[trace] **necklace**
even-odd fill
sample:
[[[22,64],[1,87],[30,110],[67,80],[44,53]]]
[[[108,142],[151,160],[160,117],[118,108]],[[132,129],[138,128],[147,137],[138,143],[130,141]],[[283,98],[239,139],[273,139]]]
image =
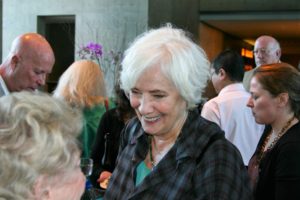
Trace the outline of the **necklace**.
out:
[[[273,128],[272,130],[268,136],[266,138],[262,146],[261,147],[260,151],[257,158],[257,163],[258,165],[264,156],[265,154],[265,152],[267,152],[274,147],[274,146],[277,142],[285,133],[287,129],[288,129],[295,117],[293,115],[287,122],[285,125],[276,136],[269,146],[268,146],[266,150],[266,147],[270,139],[273,132],[274,132]]]
[[[156,148],[155,149],[155,144],[153,144],[154,145],[154,149],[156,153],[156,154],[158,157],[157,156],[156,163],[153,156],[153,153],[155,156],[153,149],[152,144],[153,140],[153,136],[148,136],[149,146],[149,158],[151,165],[152,171],[153,169],[168,152],[171,149],[174,144],[175,143],[169,143],[171,144],[167,145],[165,149],[160,151]]]
[[[149,135],[151,136],[148,136],[149,150],[149,155],[152,171],[153,169],[156,165],[156,164],[153,157],[152,141],[153,136]],[[177,135],[176,133],[176,139],[178,135],[179,135],[181,131],[181,129],[187,117],[188,113],[186,112],[185,111],[181,126],[180,131],[179,131]],[[169,150],[171,148],[170,146]]]

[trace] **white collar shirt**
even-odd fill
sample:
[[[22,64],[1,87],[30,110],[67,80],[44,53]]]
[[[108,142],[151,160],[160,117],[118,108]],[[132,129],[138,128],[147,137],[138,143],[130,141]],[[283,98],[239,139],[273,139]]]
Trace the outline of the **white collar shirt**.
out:
[[[244,88],[242,83],[236,83],[225,86],[220,92],[218,96],[212,99],[205,103],[203,107],[201,112],[201,116],[205,118],[218,124],[225,133],[225,137],[237,147],[241,153],[244,163],[247,167],[249,161],[255,150],[264,128],[264,125],[260,125],[256,123],[250,108],[246,106],[249,99],[250,95]]]

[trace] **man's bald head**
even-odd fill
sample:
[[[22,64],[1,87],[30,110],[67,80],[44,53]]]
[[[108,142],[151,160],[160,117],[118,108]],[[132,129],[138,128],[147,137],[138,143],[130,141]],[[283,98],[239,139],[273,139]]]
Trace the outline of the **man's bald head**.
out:
[[[13,43],[12,44],[10,54],[14,55],[16,54],[21,55],[25,58],[29,58],[30,59],[35,58],[44,61],[52,63],[52,65],[54,64],[55,60],[53,51],[50,45],[46,39],[41,35],[36,33],[26,33],[22,35],[21,35],[14,39]]]
[[[280,62],[281,52],[280,44],[279,43],[276,39],[272,37],[267,35],[263,35],[256,39],[253,53],[254,51],[255,62],[257,67],[263,65],[269,64],[276,63]]]
[[[15,38],[12,44],[10,52],[8,57],[6,61],[2,64],[1,68],[5,68],[5,73],[1,73],[9,90],[12,91],[30,90],[34,90],[41,86],[45,84],[46,75],[51,73],[55,60],[54,54],[52,49],[50,45],[47,41],[42,35],[35,33],[25,33]]]

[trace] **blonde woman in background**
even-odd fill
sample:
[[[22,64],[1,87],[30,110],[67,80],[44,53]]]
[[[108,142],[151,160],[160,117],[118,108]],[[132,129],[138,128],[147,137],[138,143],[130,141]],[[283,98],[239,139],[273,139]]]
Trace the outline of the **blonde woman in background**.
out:
[[[48,95],[35,93],[23,92],[18,93],[12,93],[0,99],[0,200],[11,200],[79,200],[84,190],[85,178],[81,171],[79,164],[80,151],[76,137],[80,134],[82,126],[82,114],[77,110],[73,109],[67,104]]]
[[[83,112],[83,129],[79,139],[82,144],[82,157],[89,157],[92,145],[95,137],[99,122],[103,114],[109,107],[113,107],[113,102],[109,101],[106,95],[106,91],[104,77],[103,73],[99,65],[98,65],[92,61],[86,60],[80,60],[73,63],[62,75],[59,80],[58,85],[54,92],[54,97],[58,98],[63,99],[71,105],[71,106],[81,108]]]

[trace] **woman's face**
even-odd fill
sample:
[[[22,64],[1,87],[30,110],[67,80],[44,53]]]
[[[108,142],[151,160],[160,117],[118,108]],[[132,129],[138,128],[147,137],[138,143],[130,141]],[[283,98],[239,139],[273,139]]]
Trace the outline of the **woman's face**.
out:
[[[154,66],[145,70],[142,74],[138,79],[135,85],[130,92],[130,101],[131,105],[135,110],[145,132],[152,135],[166,135],[175,134],[179,132],[181,128],[182,122],[185,118],[186,109],[187,105],[186,103],[170,80],[163,75],[159,66]]]
[[[267,90],[263,89],[262,85],[259,83],[258,79],[254,76],[251,80],[250,87],[250,91],[251,95],[247,104],[248,107],[250,107],[257,123],[262,124],[270,124],[275,121],[276,116],[278,111],[278,103],[277,98],[272,96]]]
[[[61,176],[57,177],[57,184],[55,184],[52,188],[50,192],[50,200],[80,200],[85,188],[85,182],[86,180],[80,168],[80,164],[78,164],[78,166],[72,171],[68,173],[63,175],[67,177],[63,178]]]

